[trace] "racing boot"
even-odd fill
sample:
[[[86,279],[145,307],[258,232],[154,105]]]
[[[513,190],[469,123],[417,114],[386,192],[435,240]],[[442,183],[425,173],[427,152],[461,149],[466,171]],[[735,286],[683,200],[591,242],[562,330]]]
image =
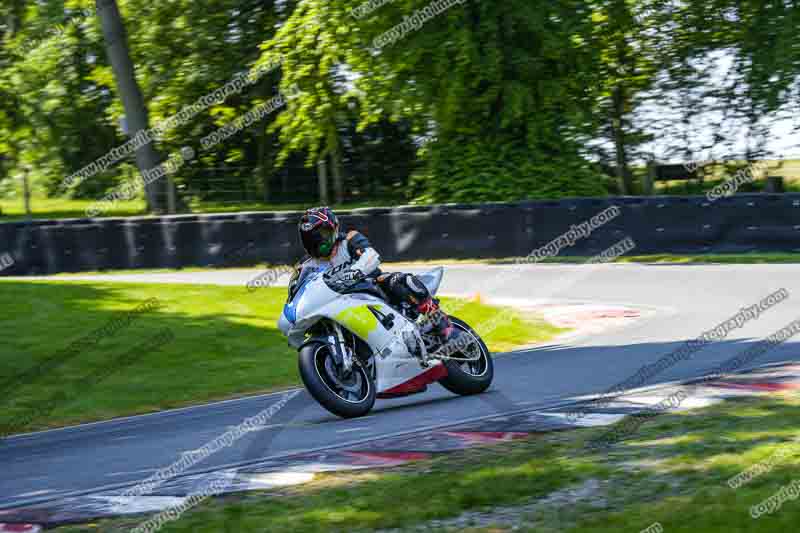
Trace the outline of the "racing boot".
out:
[[[454,329],[448,316],[443,312],[439,306],[439,300],[429,297],[417,305],[417,310],[423,317],[423,323],[422,330],[423,334],[434,334],[441,345],[445,343],[453,336]]]

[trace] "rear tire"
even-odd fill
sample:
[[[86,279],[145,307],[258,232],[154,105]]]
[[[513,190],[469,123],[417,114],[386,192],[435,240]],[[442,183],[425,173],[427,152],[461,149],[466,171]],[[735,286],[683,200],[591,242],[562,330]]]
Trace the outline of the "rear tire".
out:
[[[331,376],[331,371],[338,371],[331,352],[333,348],[329,345],[321,342],[312,342],[299,349],[298,365],[301,378],[310,394],[326,409],[335,415],[345,418],[353,418],[362,416],[368,413],[373,406],[376,398],[376,392],[374,382],[369,373],[358,359],[354,357],[351,377],[344,381],[341,375],[336,375],[334,380]],[[352,390],[340,388],[342,384],[347,385]]]
[[[493,362],[491,354],[482,339],[466,322],[454,317],[450,317],[450,321],[460,335],[470,335],[475,342],[471,343],[466,352],[461,352],[449,355],[456,358],[460,355],[467,357],[476,357],[476,348],[480,353],[479,360],[472,362],[462,362],[452,359],[443,360],[448,372],[448,376],[439,380],[440,384],[449,391],[460,395],[470,395],[482,393],[491,385],[493,378]]]

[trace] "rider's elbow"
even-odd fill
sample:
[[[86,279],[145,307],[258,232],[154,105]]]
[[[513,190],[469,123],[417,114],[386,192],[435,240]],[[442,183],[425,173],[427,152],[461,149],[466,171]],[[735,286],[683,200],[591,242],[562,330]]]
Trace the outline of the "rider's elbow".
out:
[[[377,270],[380,265],[380,256],[377,251],[373,248],[367,248],[363,252],[359,262],[363,262],[362,272],[365,274],[370,274],[376,270]]]

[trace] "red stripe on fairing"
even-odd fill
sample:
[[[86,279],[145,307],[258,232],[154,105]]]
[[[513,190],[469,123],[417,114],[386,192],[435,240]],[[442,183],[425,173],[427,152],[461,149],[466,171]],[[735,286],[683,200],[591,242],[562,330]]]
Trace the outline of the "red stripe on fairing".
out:
[[[419,391],[427,385],[445,377],[449,374],[446,368],[443,364],[439,364],[431,368],[409,380],[380,393],[383,394],[408,394]]]

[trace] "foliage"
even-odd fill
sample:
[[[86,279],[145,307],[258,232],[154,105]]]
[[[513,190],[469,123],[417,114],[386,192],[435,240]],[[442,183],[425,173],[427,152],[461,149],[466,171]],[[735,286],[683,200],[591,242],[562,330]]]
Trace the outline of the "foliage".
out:
[[[441,202],[445,201],[466,202],[523,200],[523,199],[597,196],[605,194],[597,175],[576,153],[562,155],[551,152],[552,156],[545,150],[532,151],[520,143],[489,141],[484,143],[475,139],[465,139],[463,143],[448,143],[436,148],[425,171],[414,177],[419,191],[418,201]]]
[[[800,15],[798,3],[719,0],[679,3],[656,0],[526,0],[450,2],[444,11],[421,21],[416,13],[431,4],[428,0],[394,0],[358,16],[352,11],[361,2],[337,0],[230,0],[150,2],[145,0],[119,0],[133,62],[153,127],[253,67],[281,60],[280,68],[164,133],[156,142],[157,151],[165,157],[189,145],[199,154],[174,177],[188,206],[204,202],[311,202],[318,198],[317,161],[328,160],[335,186],[346,201],[473,201],[638,192],[633,167],[642,164],[653,140],[670,130],[669,156],[687,158],[704,150],[739,159],[765,158],[772,118],[796,115],[800,104],[800,53],[794,38]],[[0,180],[15,180],[28,171],[36,191],[58,197],[62,180],[128,140],[121,126],[123,110],[93,0],[6,1],[0,7]],[[201,150],[199,140],[276,95],[296,87],[301,91],[283,107],[208,150]],[[66,192],[75,198],[95,199],[129,178],[133,155]],[[716,117],[711,144],[699,145],[690,133],[696,116],[705,111]],[[731,119],[748,125],[747,153],[730,153],[739,135],[730,128]],[[668,114],[649,121],[642,113],[651,103],[674,102]],[[731,77],[715,80],[710,68],[722,56],[732,64]],[[412,19],[419,24],[405,28],[395,41],[378,48],[382,37]]]

